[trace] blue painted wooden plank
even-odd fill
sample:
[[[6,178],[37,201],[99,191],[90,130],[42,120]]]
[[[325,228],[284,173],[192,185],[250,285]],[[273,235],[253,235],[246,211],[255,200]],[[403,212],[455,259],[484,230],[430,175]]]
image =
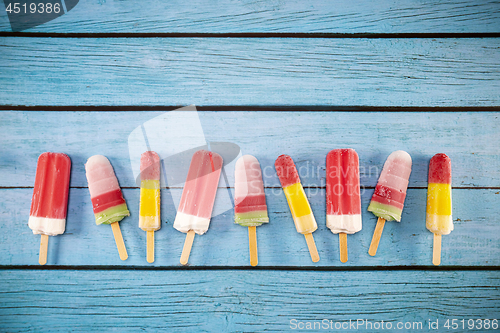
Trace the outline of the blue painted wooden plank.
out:
[[[321,39],[281,38],[124,38],[120,39],[66,38],[7,38],[0,38],[0,51],[3,60],[0,66],[1,104],[8,105],[242,105],[285,106],[289,105],[378,106],[498,106],[500,85],[500,40],[494,38],[466,39]]]
[[[317,264],[311,262],[304,237],[296,232],[285,197],[281,189],[266,189],[270,223],[257,228],[259,256],[259,265],[269,267],[289,267],[408,266],[431,266],[433,236],[425,227],[426,189],[409,189],[401,223],[387,221],[376,257],[369,257],[368,250],[376,221],[376,217],[366,211],[373,190],[365,190],[362,195],[363,231],[348,236],[349,260],[347,264],[340,264],[338,236],[331,233],[325,224],[325,189],[305,188],[318,224],[314,236],[321,259]],[[66,234],[50,238],[49,245],[48,264],[59,265],[110,265],[180,267],[179,260],[186,235],[172,227],[176,211],[171,196],[180,195],[181,189],[162,190],[162,228],[155,233],[156,245],[156,261],[152,266],[146,262],[146,233],[138,228],[139,189],[125,189],[123,192],[132,215],[120,222],[122,232],[130,258],[124,262],[119,259],[111,229],[108,225],[95,226],[88,189],[71,189]],[[498,205],[500,190],[454,189],[453,194],[453,213],[455,229],[450,235],[443,236],[442,266],[500,266],[500,242]],[[38,265],[40,235],[33,235],[27,224],[32,193],[32,189],[0,189],[0,261],[0,265]],[[193,266],[249,266],[248,233],[246,228],[234,224],[233,210],[230,209],[212,218],[210,229],[207,234],[195,237],[189,263]],[[216,210],[221,206],[220,198],[225,189],[219,189],[215,205]]]
[[[354,1],[342,0],[333,2],[324,0],[279,2],[275,1],[256,2],[247,0],[235,2],[228,0],[214,2],[207,0],[192,1],[188,5],[180,1],[166,3],[160,0],[147,0],[136,3],[124,1],[90,1],[82,0],[71,11],[55,20],[28,30],[35,32],[81,32],[85,33],[108,32],[173,32],[196,33],[255,32],[295,32],[374,33],[471,32],[499,32],[499,5],[497,1],[478,0],[473,2],[461,0],[444,1],[434,0],[422,2],[407,0],[395,2],[390,0],[372,1]],[[0,31],[10,31],[10,26],[3,8],[0,12]]]
[[[330,149],[349,147],[355,148],[360,157],[361,183],[364,187],[374,187],[386,158],[393,150],[402,149],[409,152],[413,159],[413,169],[410,179],[410,187],[426,187],[428,163],[431,156],[440,152],[446,152],[453,161],[453,187],[500,187],[499,133],[500,121],[497,113],[450,112],[436,113],[402,112],[398,113],[365,112],[197,112],[206,140],[212,142],[230,142],[240,146],[242,154],[252,154],[258,158],[264,170],[264,182],[267,187],[280,187],[279,181],[275,175],[274,160],[283,153],[293,156],[305,186],[325,186],[325,158]],[[0,121],[4,134],[0,138],[2,148],[0,162],[0,187],[33,187],[37,158],[43,151],[60,151],[69,154],[72,160],[71,187],[87,187],[84,164],[89,157],[96,154],[106,155],[114,167],[121,185],[125,187],[137,187],[131,167],[128,142],[129,136],[135,128],[166,113],[162,112],[50,112],[0,111]],[[150,139],[150,144],[173,149],[190,140],[194,140],[187,129],[185,135],[172,136],[165,132],[164,138]],[[224,170],[230,187],[234,185],[234,166]],[[187,172],[187,165],[180,175],[183,181]]]
[[[348,326],[350,321],[363,320],[380,326],[382,320],[396,329],[399,322],[410,322],[411,331],[429,331],[429,321],[438,322],[440,332],[445,331],[444,325],[447,319],[464,319],[466,326],[468,319],[500,319],[498,303],[500,296],[498,271],[447,271],[443,272],[419,271],[338,272],[306,271],[203,271],[203,273],[190,271],[57,271],[1,270],[0,275],[0,325],[4,331],[73,332],[106,331],[135,332],[140,331],[197,332],[290,332],[298,323],[332,321],[333,328],[307,331],[342,331],[334,324]],[[357,331],[383,331],[360,321]],[[412,326],[419,322],[423,326]]]

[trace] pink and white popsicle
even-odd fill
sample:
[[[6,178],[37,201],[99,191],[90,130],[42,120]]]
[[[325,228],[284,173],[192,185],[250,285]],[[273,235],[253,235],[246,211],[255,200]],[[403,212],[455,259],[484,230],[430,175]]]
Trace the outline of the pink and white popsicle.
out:
[[[385,163],[370,203],[368,210],[372,212],[378,219],[370,247],[368,252],[371,256],[375,256],[383,229],[386,221],[400,221],[405,199],[411,171],[412,161],[410,156],[407,152],[399,150],[390,154]]]
[[[110,224],[112,229],[119,254],[121,260],[126,260],[128,256],[123,240],[120,228],[118,222],[130,214],[114,171],[109,161],[105,156],[99,155],[94,155],[88,159],[85,165],[86,175],[94,213],[95,219],[97,225],[104,224]]]
[[[174,228],[182,232],[187,234],[180,262],[184,265],[188,262],[190,252],[195,233],[201,235],[207,232],[209,226],[223,162],[222,157],[216,153],[203,150],[199,150],[193,155],[181,198],[174,224]]]
[[[235,205],[234,209],[235,215],[235,223],[248,228],[249,240],[250,262],[252,266],[256,266],[258,263],[257,240],[256,235],[256,227],[269,222],[261,168],[259,162],[254,156],[249,155],[245,155],[238,159],[235,168]]]

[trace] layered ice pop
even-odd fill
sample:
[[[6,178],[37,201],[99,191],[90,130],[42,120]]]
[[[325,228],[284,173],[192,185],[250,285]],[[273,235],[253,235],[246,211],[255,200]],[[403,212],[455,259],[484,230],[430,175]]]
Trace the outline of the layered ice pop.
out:
[[[147,232],[147,261],[150,263],[154,262],[154,231],[159,230],[161,226],[160,221],[160,159],[157,153],[153,151],[147,151],[141,155],[140,168],[140,179],[141,177],[140,194],[139,223],[139,227],[143,230]]]
[[[41,238],[39,258],[39,262],[42,266],[46,263],[47,259],[48,235],[53,236],[63,234],[65,230],[69,189],[71,162],[70,158],[66,154],[60,153],[45,152],[39,156],[37,166],[29,220],[28,225],[34,234],[41,234]]]
[[[326,205],[327,219],[326,226],[335,234],[339,234],[340,258],[342,262],[346,262],[348,258],[346,234],[352,234],[362,230],[359,168],[359,161],[358,156],[354,149],[336,149],[329,152],[326,159]]]
[[[111,224],[113,232],[121,260],[126,260],[128,257],[118,222],[130,214],[128,209],[120,187],[112,166],[107,158],[101,155],[94,155],[88,159],[85,165],[87,180],[97,226],[103,224]]]
[[[434,234],[433,257],[433,265],[439,265],[441,258],[441,235],[447,235],[454,229],[452,217],[452,203],[451,170],[451,159],[445,154],[441,153],[433,156],[430,161],[429,165],[427,198],[426,221],[426,228]]]
[[[258,263],[256,234],[256,227],[269,222],[261,168],[259,162],[254,156],[248,155],[243,155],[237,162],[235,168],[235,223],[248,228],[249,236],[250,262],[252,266],[256,266]]]
[[[400,221],[405,199],[411,171],[412,161],[410,156],[407,152],[399,150],[390,154],[385,163],[370,203],[368,208],[378,219],[368,253],[372,256],[375,256],[383,229],[386,221]]]
[[[304,234],[310,252],[311,258],[313,262],[318,262],[320,258],[318,254],[312,233],[318,228],[312,211],[310,205],[303,188],[295,165],[291,157],[287,155],[280,155],[275,162],[275,167],[288,203],[295,225],[297,232]]]
[[[187,234],[180,262],[184,265],[188,262],[189,256],[195,233],[201,235],[205,233],[208,229],[216,194],[223,162],[222,157],[216,153],[203,150],[199,150],[193,155],[174,223],[174,228],[182,232]]]

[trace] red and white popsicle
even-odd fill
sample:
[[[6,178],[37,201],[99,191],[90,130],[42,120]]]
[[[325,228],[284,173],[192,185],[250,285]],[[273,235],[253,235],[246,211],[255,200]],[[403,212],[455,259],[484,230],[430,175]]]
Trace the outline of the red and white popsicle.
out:
[[[326,205],[327,219],[326,226],[335,234],[339,234],[340,260],[345,263],[348,259],[347,244],[347,238],[346,234],[354,234],[362,229],[360,189],[359,162],[358,156],[354,149],[335,149],[328,153],[326,161]]]
[[[222,157],[216,153],[204,150],[199,150],[193,155],[174,223],[174,228],[184,233],[187,233],[180,261],[181,265],[187,265],[195,233],[201,235],[208,231],[209,226],[218,185],[223,162]]]
[[[46,264],[47,260],[48,236],[54,236],[64,233],[66,221],[70,178],[71,160],[66,154],[60,153],[45,152],[38,157],[35,181],[28,225],[34,234],[41,234],[41,238],[39,258],[40,265]]]

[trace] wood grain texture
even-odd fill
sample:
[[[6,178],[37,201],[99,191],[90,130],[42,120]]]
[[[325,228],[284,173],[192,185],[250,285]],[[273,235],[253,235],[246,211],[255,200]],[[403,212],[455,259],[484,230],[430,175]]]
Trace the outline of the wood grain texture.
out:
[[[500,16],[497,1],[436,0],[415,2],[410,0],[398,1],[382,0],[375,3],[369,0],[357,1],[342,0],[333,2],[321,0],[307,1],[234,1],[228,0],[218,1],[202,0],[192,1],[188,4],[182,1],[145,0],[139,3],[111,0],[103,1],[82,0],[69,12],[55,20],[26,31],[33,32],[80,32],[87,33],[110,32],[130,33],[147,32],[217,33],[236,32],[295,32],[372,33],[473,32],[500,32],[499,25]],[[0,6],[0,31],[11,31],[5,12]]]
[[[0,37],[0,52],[2,56],[0,67],[0,99],[3,105],[163,105],[236,105],[285,106],[289,105],[378,106],[498,106],[500,102],[500,39],[491,38],[453,39],[316,39],[286,38],[98,38],[20,38]]]
[[[446,319],[499,318],[500,281],[498,271],[452,272],[401,271],[361,272],[265,271],[206,271],[201,272],[179,271],[25,271],[0,270],[0,324],[3,330],[10,332],[40,331],[61,332],[115,331],[126,332],[150,331],[189,332],[290,332],[293,318],[300,322],[330,320],[340,323],[360,319],[372,322],[384,320],[396,326],[398,322],[422,322],[423,331],[429,331],[427,322],[439,320],[441,329]],[[360,331],[380,331],[360,327]]]
[[[427,188],[428,161],[434,154],[443,152],[449,155],[452,161],[454,187],[500,187],[499,133],[500,121],[498,113],[451,112],[433,113],[401,112],[396,113],[365,112],[197,112],[207,141],[213,142],[231,142],[239,145],[242,154],[250,154],[257,157],[263,169],[265,187],[281,187],[274,168],[275,159],[282,154],[289,154],[296,162],[303,186],[325,186],[325,156],[332,148],[355,148],[359,156],[362,187],[374,187],[386,159],[392,151],[400,149],[408,151],[413,159],[410,187]],[[98,153],[109,157],[122,187],[138,187],[133,176],[129,154],[128,137],[135,128],[165,112],[50,112],[0,111],[0,121],[4,134],[0,138],[0,187],[32,187],[34,183],[37,157],[44,151],[65,152],[72,160],[71,187],[87,187],[84,164],[89,157]],[[160,142],[173,147],[185,141],[187,136],[171,137]],[[234,183],[234,168],[226,168],[225,174],[231,187]]]
[[[313,234],[321,261],[312,264],[304,236],[296,232],[286,199],[281,189],[266,189],[266,194],[270,223],[257,228],[259,266],[276,267],[395,266],[432,266],[432,252],[433,234],[425,229],[426,189],[409,189],[401,222],[387,222],[380,243],[376,258],[369,256],[368,250],[377,219],[367,209],[373,190],[364,191],[362,197],[363,230],[353,235],[348,235],[349,262],[341,264],[339,260],[339,238],[326,228],[325,201],[325,189],[305,188],[319,228]],[[173,193],[180,195],[181,189],[162,190],[162,228],[155,233],[155,263],[150,265],[146,261],[146,233],[138,227],[139,189],[125,189],[123,193],[132,215],[119,222],[129,257],[125,262],[119,259],[111,228],[107,225],[95,225],[88,189],[71,189],[65,235],[50,237],[47,265],[73,265],[106,266],[113,265],[169,267],[180,267],[179,261],[186,235],[172,228],[176,212],[171,197]],[[455,229],[450,235],[443,236],[442,266],[466,266],[491,267],[500,265],[500,243],[498,205],[500,195],[498,190],[453,189],[453,214]],[[33,235],[27,224],[32,193],[32,189],[0,189],[0,265],[38,265],[39,236]],[[190,266],[250,266],[249,259],[247,228],[234,224],[233,209],[212,218],[209,232],[195,238],[189,261]],[[220,204],[220,194],[227,189],[219,189],[215,204],[215,211]]]

